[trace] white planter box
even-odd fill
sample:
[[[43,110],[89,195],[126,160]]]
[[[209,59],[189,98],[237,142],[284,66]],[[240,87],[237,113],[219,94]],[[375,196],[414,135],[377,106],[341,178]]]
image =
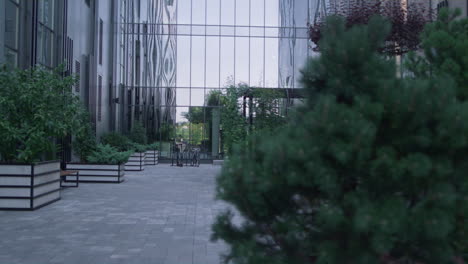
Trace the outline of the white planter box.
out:
[[[0,210],[34,210],[60,200],[60,161],[49,161],[32,164],[0,164]]]
[[[146,153],[143,152],[141,153],[138,152],[131,155],[127,163],[125,163],[125,171],[144,171]]]
[[[148,150],[147,152],[146,150],[145,165],[158,165],[159,163],[159,159],[158,161],[159,156],[159,152],[156,150]]]
[[[79,182],[88,183],[120,183],[124,181],[125,173],[124,164],[115,165],[97,164],[73,163],[66,163],[66,170],[75,170],[79,171]],[[77,182],[72,180],[66,182]]]

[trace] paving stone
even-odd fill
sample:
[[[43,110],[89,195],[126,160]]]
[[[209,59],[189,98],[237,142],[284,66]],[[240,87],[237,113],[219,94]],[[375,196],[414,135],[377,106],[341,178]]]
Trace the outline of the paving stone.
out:
[[[162,164],[155,166],[147,166],[143,172],[127,172],[126,181],[120,184],[80,184],[79,188],[62,190],[62,200],[33,212],[0,211],[0,263],[15,264],[59,263],[76,264],[85,263],[102,264],[124,264],[128,263],[157,264],[211,264],[220,263],[219,254],[225,252],[227,247],[221,243],[210,243],[211,227],[216,215],[227,208],[226,204],[214,200],[215,176],[220,172],[220,167],[209,165],[202,165],[198,168],[187,167],[181,168]]]

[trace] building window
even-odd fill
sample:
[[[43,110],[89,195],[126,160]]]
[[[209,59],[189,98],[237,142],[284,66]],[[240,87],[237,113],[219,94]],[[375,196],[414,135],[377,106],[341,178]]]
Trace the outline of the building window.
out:
[[[101,121],[102,117],[102,76],[98,76],[98,121]]]
[[[439,11],[443,8],[447,8],[449,7],[449,3],[448,0],[444,0],[440,2],[437,5],[437,10]]]
[[[54,57],[54,46],[55,39],[54,24],[54,20],[55,0],[38,0],[38,18],[37,41],[37,62],[49,68],[53,67]]]
[[[19,33],[19,0],[6,0],[5,5],[5,44],[4,51],[7,64],[15,68],[18,64],[18,53],[19,45],[18,47],[19,39],[18,41]]]
[[[75,90],[76,92],[80,92],[80,83],[81,75],[80,77],[81,71],[80,73],[81,69],[81,65],[79,61],[75,61],[75,68],[77,80],[77,82],[75,86]]]
[[[139,85],[140,83],[140,48],[141,44],[139,40],[136,40],[135,45],[135,79],[136,85]]]
[[[103,25],[103,21],[104,20],[100,19],[99,28],[99,64],[102,65],[103,57]]]

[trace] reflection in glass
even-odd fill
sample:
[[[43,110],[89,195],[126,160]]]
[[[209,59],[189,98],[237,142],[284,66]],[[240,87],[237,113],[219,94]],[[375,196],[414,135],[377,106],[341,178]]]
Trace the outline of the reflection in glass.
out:
[[[278,22],[280,13],[279,6],[279,0],[265,0],[266,4],[265,5],[265,26],[279,26]],[[291,1],[289,0],[281,0],[282,1]]]
[[[178,0],[177,9],[177,23],[180,24],[190,24],[191,22],[191,4],[192,0]]]
[[[264,38],[251,38],[250,41],[251,56],[250,57],[250,86],[260,87],[264,87],[264,73],[263,69],[264,63]]]
[[[245,36],[249,37],[249,27],[236,27],[236,36],[240,37]]]
[[[236,51],[235,72],[235,84],[241,84],[239,83],[249,84],[249,39],[247,38],[236,38],[236,48],[235,46]]]
[[[178,125],[171,124],[174,129],[170,133],[161,127],[161,132],[200,147],[206,157],[213,151],[217,153],[213,133],[212,114],[219,104],[219,98],[213,94],[226,91],[218,88],[241,83],[256,87],[281,88],[299,87],[299,72],[311,51],[308,46],[307,24],[309,20],[310,8],[315,0],[181,0],[177,3],[178,13],[177,39],[173,44],[177,51],[176,75],[177,80],[174,98],[178,110],[171,107]],[[162,98],[165,92],[160,89]],[[168,111],[166,108],[159,111]]]
[[[265,31],[263,27],[251,27],[250,30],[250,36],[253,37],[263,37],[265,33]]]
[[[182,36],[178,36],[177,39],[177,87],[190,87],[190,59],[191,55],[190,42],[190,37]],[[155,56],[159,56],[156,53]]]
[[[207,24],[210,25],[218,25],[220,22],[220,1],[218,0],[207,0]]]
[[[191,87],[204,87],[205,75],[205,37],[192,37],[192,51],[196,51],[192,53],[192,63],[191,68],[192,66],[191,77]]]
[[[205,0],[193,0],[192,13],[192,23],[195,24],[206,24],[206,22],[205,17],[206,19],[205,10]]]
[[[295,43],[295,48],[294,57],[295,55],[294,64],[294,87],[301,87],[300,80],[300,75],[301,75],[300,71],[304,66],[306,62],[307,57],[307,53],[309,49],[308,44],[308,40],[306,39],[298,39]]]
[[[271,37],[278,38],[279,36],[279,30],[276,26],[275,28],[266,28],[265,31],[265,36],[267,37]]]
[[[294,20],[294,24],[290,26],[293,26],[306,27],[309,21],[308,10],[308,1],[310,0],[296,0],[292,1],[294,4],[294,14],[293,16]]]
[[[193,106],[204,106],[205,94],[205,90],[203,89],[196,89],[192,88],[191,91],[191,98],[190,105]]]
[[[176,102],[177,106],[189,106],[190,104],[190,89],[188,88],[184,88],[178,87],[176,90]]]
[[[221,57],[220,59],[221,63],[221,70],[220,77],[221,87],[232,85],[234,80],[233,81],[234,75],[234,38],[232,37],[223,37],[225,38],[221,38],[221,53],[220,51]]]
[[[253,26],[263,26],[265,22],[264,23],[264,18],[265,12],[264,5],[267,2],[272,1],[270,0],[269,1],[263,0],[251,0],[250,6],[251,10],[251,17],[250,24]]]
[[[231,26],[222,26],[221,29],[221,35],[224,36],[234,36],[235,32],[235,27]]]
[[[236,25],[243,25],[248,26],[250,21],[249,22],[250,13],[250,9],[249,11],[250,6],[249,1],[251,0],[236,0]]]
[[[279,41],[279,79],[281,88],[292,88],[294,85],[294,43],[295,41],[291,38],[280,38]]]
[[[221,25],[234,25],[234,18],[235,4],[235,0],[222,0],[221,2],[220,0],[221,6]]]
[[[218,36],[220,33],[220,27],[218,26],[207,26],[206,29],[206,33],[209,37],[210,35],[213,36]]]
[[[196,25],[198,26],[192,26],[192,35],[195,36],[204,36],[206,32],[205,27],[206,26],[200,26]]]
[[[266,38],[265,41],[265,87],[275,88],[279,88],[278,79],[278,66],[279,68],[278,59],[278,48],[279,43],[278,39],[274,38]]]
[[[191,27],[187,25],[179,25],[177,28],[177,34],[180,35],[190,35],[191,31]]]
[[[219,55],[220,49],[219,51],[220,37],[207,37],[206,40],[207,49],[206,64],[206,87],[219,87],[219,78],[220,70],[219,63],[220,63],[219,59],[220,53]]]
[[[18,6],[13,3],[10,1],[6,1],[5,4],[5,8],[7,8],[3,11],[5,14],[5,45],[6,45],[12,49],[17,49],[18,47],[18,32],[19,26],[18,22],[19,10]]]

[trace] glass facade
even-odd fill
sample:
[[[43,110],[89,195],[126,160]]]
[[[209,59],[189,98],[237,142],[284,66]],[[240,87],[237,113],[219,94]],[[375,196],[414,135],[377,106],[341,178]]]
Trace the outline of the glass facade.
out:
[[[175,36],[176,12],[176,2],[165,0],[121,0],[120,29],[120,58],[119,62],[122,106],[121,111],[121,132],[128,132],[136,121],[143,122],[151,140],[158,140],[163,137],[162,128],[173,125],[175,118],[175,107],[176,65],[176,40]]]
[[[5,0],[5,8],[4,12],[5,18],[5,46],[4,48],[5,60],[7,64],[15,68],[18,64],[19,37],[19,20],[20,0]]]
[[[37,43],[37,63],[50,68],[54,66],[55,52],[55,29],[54,31],[55,23],[55,0],[38,0],[38,8]]]
[[[112,128],[127,134],[136,121],[143,122],[151,141],[172,142],[177,139],[201,147],[206,158],[217,154],[214,145],[213,131],[207,121],[213,119],[215,103],[208,104],[207,97],[214,92],[225,93],[227,87],[239,84],[257,88],[268,88],[293,89],[300,88],[300,70],[308,56],[312,55],[306,27],[312,21],[319,2],[328,2],[329,0],[117,0],[112,12],[104,4],[91,12],[110,12],[116,22],[112,45],[115,51],[112,63],[115,67],[112,72],[112,94],[108,99],[114,108]],[[35,63],[51,68],[59,62],[62,55],[60,12],[65,2],[60,0],[38,0],[34,2],[15,0],[4,0],[6,4],[5,12],[6,18],[5,55],[10,64],[18,65],[19,12],[22,5],[31,7],[37,2],[37,41]],[[96,89],[106,87],[97,85],[99,74],[104,84],[110,77],[94,71],[109,62],[101,55],[107,51],[103,44],[103,28],[108,21],[97,20],[97,27],[93,22],[80,24],[86,34],[74,29],[76,49],[82,49],[83,58],[73,56],[83,74],[83,89],[80,93],[86,102],[91,102],[89,96],[98,96]],[[188,113],[202,113],[196,122],[187,122]],[[95,1],[83,1],[83,6],[96,8]],[[79,39],[81,33],[84,39],[94,36],[98,41]],[[166,147],[161,154],[165,156],[170,150]]]
[[[142,77],[150,79],[138,86],[151,101],[145,101],[148,109],[147,113],[158,112],[155,117],[142,120],[159,120],[150,130],[156,131],[155,140],[166,142],[178,140],[201,147],[204,157],[211,157],[217,155],[210,145],[217,139],[210,138],[211,132],[206,120],[211,118],[206,115],[213,112],[207,104],[207,96],[214,91],[224,92],[227,87],[240,84],[258,88],[301,88],[299,80],[299,71],[307,57],[311,55],[310,43],[308,39],[307,26],[311,21],[315,0],[160,0],[151,2],[157,11],[154,23],[140,24],[138,28],[132,27],[132,35],[142,31],[144,40],[143,47],[154,53],[146,54],[144,60],[148,65],[149,72]],[[204,117],[196,123],[189,123],[186,117],[188,112],[195,112],[201,110]],[[162,157],[168,154],[169,149],[162,147]],[[151,45],[157,47],[152,50]]]

